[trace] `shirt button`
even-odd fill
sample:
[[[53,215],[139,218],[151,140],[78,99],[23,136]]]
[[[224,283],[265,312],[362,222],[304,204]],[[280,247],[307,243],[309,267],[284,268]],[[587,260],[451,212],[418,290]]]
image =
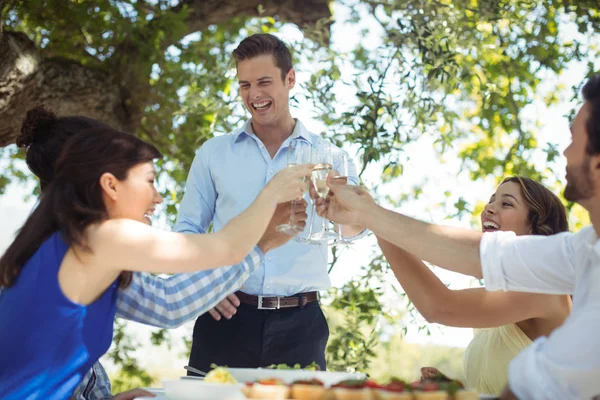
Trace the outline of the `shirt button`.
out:
[[[273,169],[269,170],[269,174],[273,174],[275,172],[272,170]]]
[[[266,288],[270,288],[271,286],[270,285],[266,285]]]
[[[270,257],[269,255],[267,258],[268,261],[271,261],[272,259],[271,255]]]

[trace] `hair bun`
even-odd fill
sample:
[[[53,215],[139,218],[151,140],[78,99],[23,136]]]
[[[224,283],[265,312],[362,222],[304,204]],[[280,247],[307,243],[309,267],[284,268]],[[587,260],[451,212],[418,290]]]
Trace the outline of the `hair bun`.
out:
[[[16,143],[18,147],[28,147],[38,141],[47,134],[48,131],[57,119],[57,116],[52,112],[40,105],[35,107],[27,112],[26,117],[21,128],[21,134],[16,139]]]

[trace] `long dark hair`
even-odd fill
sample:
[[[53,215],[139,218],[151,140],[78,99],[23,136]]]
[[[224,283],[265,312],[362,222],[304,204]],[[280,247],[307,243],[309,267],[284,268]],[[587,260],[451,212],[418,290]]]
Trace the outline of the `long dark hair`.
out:
[[[539,235],[550,235],[569,230],[566,210],[563,204],[559,198],[543,185],[536,181],[526,177],[518,176],[514,176],[503,179],[502,183],[511,182],[517,183],[520,187],[522,195],[529,209],[528,218],[532,230],[532,234]]]
[[[131,168],[161,157],[161,153],[153,146],[129,134],[115,130],[105,125],[78,133],[68,139],[52,170],[52,179],[45,186],[38,205],[18,233],[15,239],[0,259],[0,287],[8,287],[14,284],[22,267],[54,232],[60,231],[63,239],[70,246],[78,246],[88,250],[85,233],[87,227],[108,218],[99,181],[103,173],[110,173],[120,180],[125,180]],[[120,279],[120,286],[127,286],[131,280],[131,272],[123,272]]]

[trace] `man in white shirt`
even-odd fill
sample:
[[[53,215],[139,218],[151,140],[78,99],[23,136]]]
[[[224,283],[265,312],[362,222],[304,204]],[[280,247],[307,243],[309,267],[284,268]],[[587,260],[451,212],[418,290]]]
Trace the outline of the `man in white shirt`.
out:
[[[517,236],[511,232],[497,232],[485,233],[425,223],[379,207],[363,188],[339,185],[330,179],[330,185],[333,195],[329,202],[319,207],[319,212],[339,223],[357,223],[371,230],[379,237],[425,260],[443,268],[485,279],[486,290],[504,290],[573,295],[572,313],[563,326],[557,329],[548,337],[539,338],[512,361],[509,368],[509,383],[501,399],[600,399],[600,239],[600,99],[600,76],[595,76],[588,81],[581,91],[585,101],[571,126],[572,142],[564,152],[567,162],[567,184],[564,194],[567,200],[579,202],[589,213],[592,224],[577,233],[563,233],[551,236]]]

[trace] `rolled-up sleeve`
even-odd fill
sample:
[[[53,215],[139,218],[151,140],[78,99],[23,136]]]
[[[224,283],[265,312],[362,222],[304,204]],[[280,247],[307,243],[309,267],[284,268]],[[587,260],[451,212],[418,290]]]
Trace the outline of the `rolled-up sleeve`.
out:
[[[575,256],[571,242],[573,234],[567,232],[550,236],[517,236],[512,232],[494,232],[484,234],[480,246],[480,250],[483,276],[487,290],[519,291],[535,293],[558,294],[572,294],[575,287]]]

